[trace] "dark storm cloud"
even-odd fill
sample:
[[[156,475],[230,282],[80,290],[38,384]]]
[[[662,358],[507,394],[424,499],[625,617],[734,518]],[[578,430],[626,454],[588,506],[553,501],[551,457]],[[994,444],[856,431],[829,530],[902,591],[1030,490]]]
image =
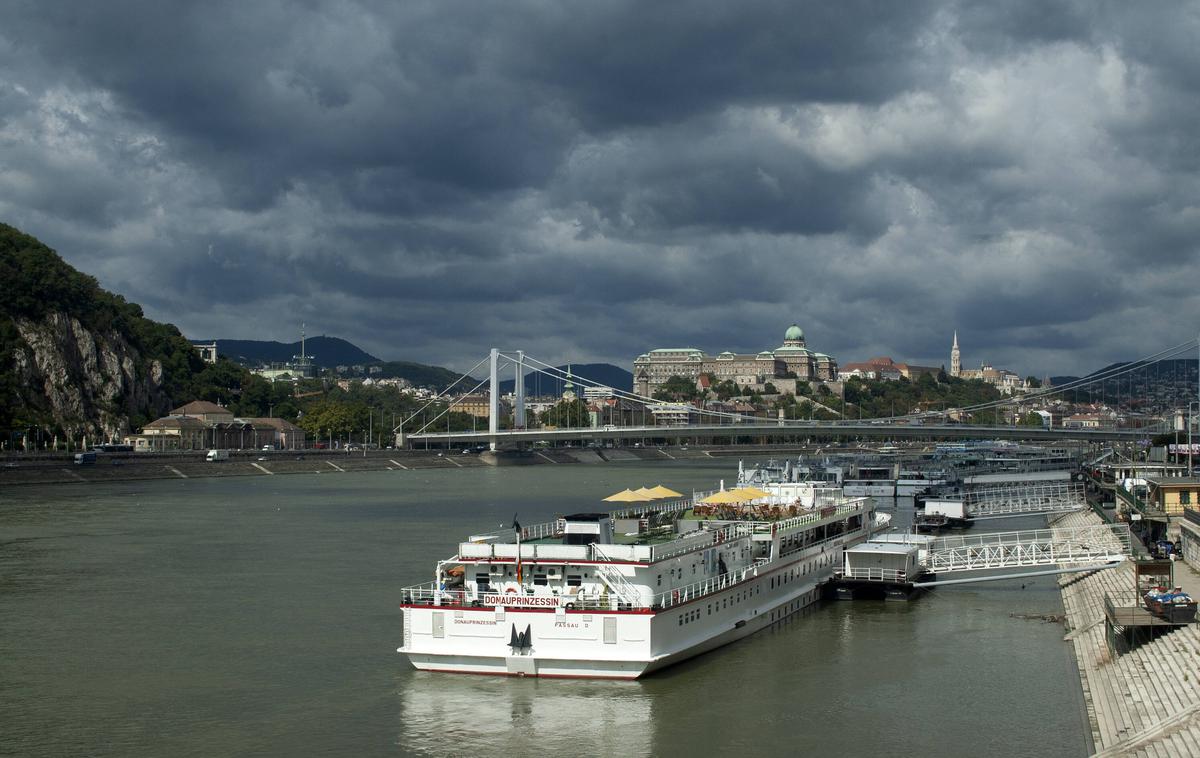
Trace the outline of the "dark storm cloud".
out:
[[[946,362],[951,330],[959,328],[967,366],[987,361],[1028,373],[1076,372],[1146,352],[1147,302],[1169,297],[1174,313],[1158,332],[1173,345],[1197,318],[1196,259],[1200,102],[1199,15],[1194,5],[1093,3],[550,3],[222,2],[185,4],[124,0],[110,3],[11,3],[0,31],[0,217],[42,238],[108,285],[197,336],[290,338],[299,326],[347,337],[378,355],[468,366],[490,345],[522,346],[551,362],[629,359],[656,345],[756,351],[778,345],[787,324],[799,320],[814,347],[847,362],[881,354],[936,365]]]

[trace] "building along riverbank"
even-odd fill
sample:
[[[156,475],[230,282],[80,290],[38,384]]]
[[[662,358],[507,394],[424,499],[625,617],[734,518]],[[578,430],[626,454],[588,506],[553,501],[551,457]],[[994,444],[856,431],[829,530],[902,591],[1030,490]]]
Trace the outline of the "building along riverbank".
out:
[[[1151,756],[1200,755],[1200,626],[1186,625],[1119,656],[1110,650],[1107,640],[1105,596],[1127,597],[1135,588],[1132,566],[1128,560],[1120,566],[1083,575],[1069,574],[1059,579],[1067,625],[1066,640],[1072,645],[1077,661],[1093,746],[1097,755],[1108,756],[1126,755]],[[1102,523],[1092,511],[1067,515],[1053,522],[1054,527],[1070,528]],[[1176,582],[1193,593],[1200,588],[1200,577],[1183,562],[1175,563]]]

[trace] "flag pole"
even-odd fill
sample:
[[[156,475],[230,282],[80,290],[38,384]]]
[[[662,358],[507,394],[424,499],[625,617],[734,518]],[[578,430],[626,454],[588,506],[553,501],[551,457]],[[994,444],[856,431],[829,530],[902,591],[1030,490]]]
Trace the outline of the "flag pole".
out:
[[[516,515],[514,513],[513,527],[516,533],[517,556],[516,559],[517,581],[520,586],[523,582],[522,575],[521,548],[521,534],[522,530]]]

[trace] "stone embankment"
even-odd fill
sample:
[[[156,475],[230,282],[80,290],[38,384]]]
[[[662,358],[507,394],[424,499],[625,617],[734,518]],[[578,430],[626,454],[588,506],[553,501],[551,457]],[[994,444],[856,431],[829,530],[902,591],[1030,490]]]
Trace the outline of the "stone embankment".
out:
[[[98,454],[96,464],[75,465],[72,456],[64,454],[11,454],[0,459],[0,485],[70,483],[156,479],[301,474],[420,469],[463,469],[497,464],[486,456],[452,451],[405,450],[401,451],[378,450],[366,452],[322,451],[232,451],[228,461],[210,462],[205,460],[206,451],[174,453],[132,453]],[[741,450],[663,447],[614,449],[554,448],[530,451],[521,455],[520,461],[502,460],[498,464],[590,465],[609,463],[663,461],[720,457],[762,455],[757,448]],[[771,453],[783,455],[789,452],[775,448]]]
[[[1127,562],[1119,567],[1086,574],[1068,574],[1059,578],[1068,628],[1065,639],[1072,644],[1077,660],[1094,750],[1098,756],[1169,756],[1200,755],[1200,626],[1195,624],[1177,629],[1120,657],[1110,651],[1107,641],[1105,595],[1126,596],[1135,588],[1132,566]],[[1099,517],[1089,512],[1068,515],[1053,522],[1053,527],[1072,528],[1100,523]],[[1177,574],[1192,571],[1183,563],[1176,565]]]

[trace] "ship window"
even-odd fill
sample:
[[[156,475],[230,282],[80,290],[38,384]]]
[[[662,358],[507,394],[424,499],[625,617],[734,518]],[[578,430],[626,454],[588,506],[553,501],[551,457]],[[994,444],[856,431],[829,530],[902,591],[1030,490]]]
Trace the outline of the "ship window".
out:
[[[566,580],[567,586],[577,587],[581,586],[582,580],[582,575],[567,575]]]
[[[534,585],[545,586],[549,583],[548,582],[546,574],[542,573],[543,574],[535,574],[533,582]]]
[[[662,583],[662,575],[658,573],[657,578],[657,586],[661,587]]]
[[[1180,504],[1190,504],[1191,500],[1191,492],[1186,490],[1180,492]]]
[[[489,585],[490,581],[488,573],[478,573],[476,576],[476,581],[477,585],[481,586],[485,586]]]

